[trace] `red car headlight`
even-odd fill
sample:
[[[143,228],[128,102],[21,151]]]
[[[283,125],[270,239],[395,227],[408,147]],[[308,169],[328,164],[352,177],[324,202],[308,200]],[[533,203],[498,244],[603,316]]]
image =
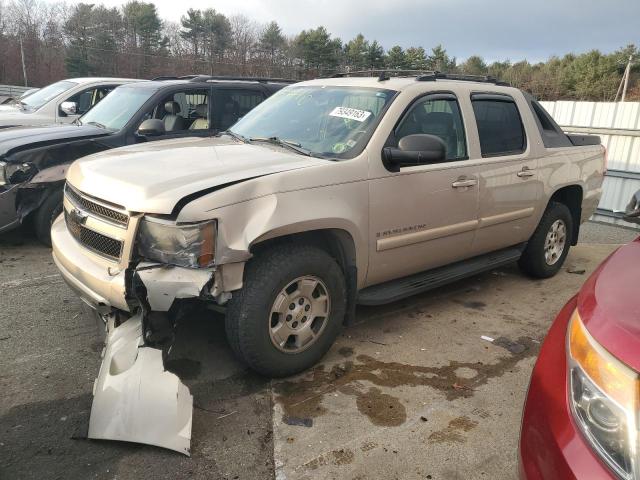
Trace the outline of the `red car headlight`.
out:
[[[573,415],[584,436],[595,451],[621,479],[640,479],[640,465],[636,465],[638,431],[637,426],[638,397],[640,382],[639,374],[619,361],[600,345],[595,340],[586,329],[576,309],[571,319],[568,330],[567,343],[569,374],[569,400]]]

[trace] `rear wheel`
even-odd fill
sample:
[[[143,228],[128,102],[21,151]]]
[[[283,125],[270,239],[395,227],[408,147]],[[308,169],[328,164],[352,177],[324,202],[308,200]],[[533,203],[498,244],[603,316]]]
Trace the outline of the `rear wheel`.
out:
[[[62,212],[63,193],[61,189],[58,189],[49,194],[48,196],[40,206],[35,213],[33,222],[36,235],[39,241],[48,246],[51,246],[51,238],[50,234],[52,223]]]
[[[291,375],[311,367],[326,353],[339,333],[344,319],[346,299],[346,285],[341,269],[333,258],[322,250],[311,246],[283,244],[261,253],[247,264],[243,288],[234,294],[228,305],[225,321],[227,336],[232,348],[239,357],[253,369],[265,375],[276,377]]]
[[[571,213],[567,206],[558,202],[550,202],[536,230],[529,241],[519,261],[520,268],[526,273],[537,278],[547,278],[555,275],[563,265],[572,242],[573,220]]]

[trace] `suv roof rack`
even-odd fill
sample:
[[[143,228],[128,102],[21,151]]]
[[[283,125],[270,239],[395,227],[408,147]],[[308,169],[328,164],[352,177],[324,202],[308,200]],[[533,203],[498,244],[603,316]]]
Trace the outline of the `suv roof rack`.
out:
[[[392,73],[394,77],[410,77],[422,74],[430,74],[435,72],[429,70],[409,69],[402,69],[398,70],[394,69],[389,70],[379,69],[372,69],[368,70],[359,70],[347,72],[339,72],[330,76],[330,78],[341,78],[353,76],[378,76],[378,80],[383,81],[391,78],[388,74]]]
[[[348,72],[342,72],[331,75],[331,78],[342,78],[352,76],[378,76],[378,81],[384,81],[388,80],[392,77],[402,77],[407,78],[415,76],[417,81],[455,80],[460,81],[464,81],[490,83],[500,86],[510,86],[509,83],[497,80],[496,78],[488,75],[483,75],[449,74],[436,71],[426,70],[398,69],[381,70],[363,70]]]
[[[279,83],[295,83],[300,80],[279,78],[257,77],[229,76],[220,76],[202,75],[193,76],[189,81],[194,82],[222,81],[242,81],[253,82],[266,83],[270,82]]]
[[[253,77],[229,76],[215,76],[199,74],[192,74],[194,75],[178,76],[161,76],[151,79],[154,81],[177,80],[186,80],[190,82],[226,81],[241,81],[267,83],[267,82],[284,83],[295,83],[299,80],[279,78]]]
[[[175,80],[189,80],[194,78],[198,76],[199,75],[188,75],[184,76],[160,76],[152,78],[151,81],[156,81]]]
[[[442,73],[436,71],[421,75],[416,78],[417,81],[434,81],[439,79],[448,80],[465,81],[487,83],[491,83],[500,86],[511,86],[508,82],[500,81],[494,77],[489,75],[482,75],[452,74]]]

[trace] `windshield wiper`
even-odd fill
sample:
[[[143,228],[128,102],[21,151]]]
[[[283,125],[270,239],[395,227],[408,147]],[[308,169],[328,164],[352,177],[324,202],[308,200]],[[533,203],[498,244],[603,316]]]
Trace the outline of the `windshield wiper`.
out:
[[[265,142],[280,146],[294,151],[300,154],[311,157],[322,158],[322,157],[318,155],[303,147],[300,143],[294,141],[282,139],[278,137],[274,136],[272,137],[253,137],[249,138],[249,142]]]
[[[242,141],[240,142],[246,143],[247,141],[246,137],[245,137],[230,130],[226,130],[221,132],[217,135],[227,135],[232,137],[237,140]]]

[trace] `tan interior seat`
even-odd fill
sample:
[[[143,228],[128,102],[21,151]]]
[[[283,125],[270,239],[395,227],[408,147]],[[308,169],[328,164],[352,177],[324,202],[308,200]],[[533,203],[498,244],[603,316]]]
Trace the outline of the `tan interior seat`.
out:
[[[190,130],[209,130],[208,109],[208,104],[198,104],[195,109],[197,117],[189,127]]]

